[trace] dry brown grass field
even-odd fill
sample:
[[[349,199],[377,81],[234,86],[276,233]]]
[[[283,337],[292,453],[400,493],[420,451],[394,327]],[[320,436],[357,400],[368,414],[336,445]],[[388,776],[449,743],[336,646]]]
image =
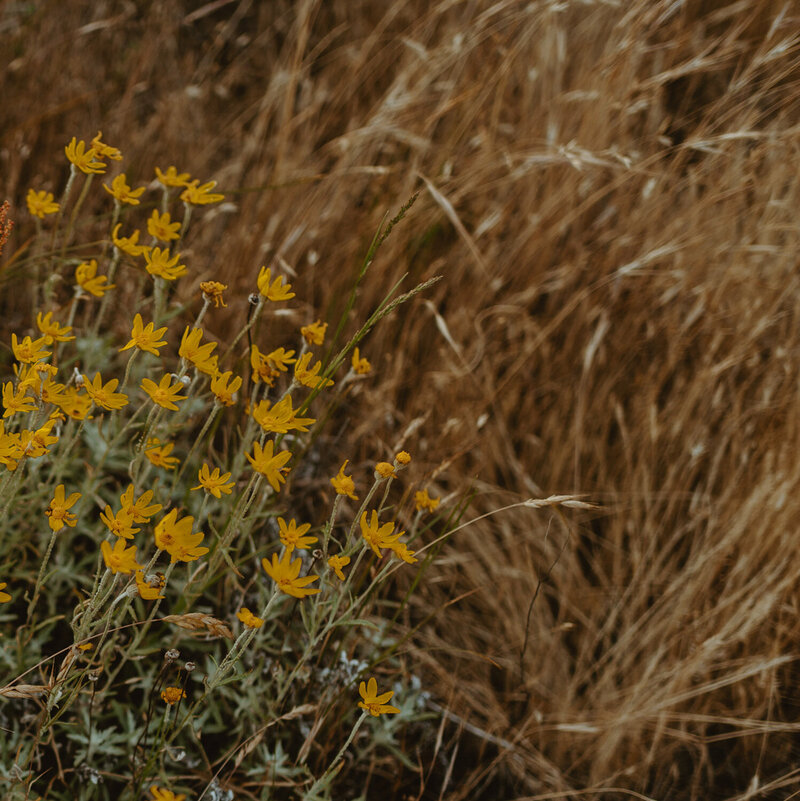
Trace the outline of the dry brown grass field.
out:
[[[330,429],[324,467],[331,475],[345,458],[366,463],[377,448],[408,448],[416,475],[450,501],[475,493],[463,520],[480,518],[451,537],[405,613],[403,663],[430,694],[431,732],[404,744],[407,766],[380,754],[353,785],[353,798],[498,799],[787,799],[799,793],[800,520],[800,272],[800,9],[795,2],[760,0],[525,0],[282,0],[0,3],[0,200],[9,199],[15,226],[0,262],[0,367],[10,373],[10,332],[30,333],[31,279],[24,262],[34,229],[24,201],[29,186],[60,192],[67,172],[62,149],[73,135],[89,140],[99,130],[125,153],[128,176],[148,184],[154,164],[217,180],[227,202],[205,215],[186,255],[197,280],[217,279],[231,286],[229,307],[206,324],[221,341],[242,326],[248,293],[261,264],[288,264],[301,304],[291,323],[338,319],[364,253],[381,221],[418,193],[416,202],[382,247],[352,314],[362,319],[405,272],[411,285],[439,274],[441,281],[393,314],[364,341],[376,378],[359,386],[357,417],[346,432]],[[553,495],[575,495],[595,508],[508,505]],[[70,288],[50,283],[56,308],[69,300]],[[123,307],[134,278],[123,271],[118,276]],[[99,217],[108,210],[96,192],[86,206]],[[177,290],[191,303],[193,282]]]

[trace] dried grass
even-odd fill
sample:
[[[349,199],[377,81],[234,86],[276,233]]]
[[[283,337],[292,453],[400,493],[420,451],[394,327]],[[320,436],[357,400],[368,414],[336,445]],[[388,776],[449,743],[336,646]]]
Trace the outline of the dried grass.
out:
[[[381,378],[365,390],[364,450],[422,417],[405,444],[442,493],[475,483],[474,513],[553,492],[575,493],[602,505],[602,512],[513,509],[461,531],[440,556],[435,579],[419,595],[411,627],[435,613],[407,651],[409,670],[419,672],[445,715],[437,739],[421,745],[437,755],[419,795],[448,798],[785,798],[798,789],[795,737],[798,623],[798,9],[791,2],[211,2],[6,4],[1,8],[0,174],[16,223],[6,253],[1,311],[4,328],[21,331],[24,252],[31,225],[23,210],[27,186],[58,190],[65,173],[61,148],[73,134],[88,138],[99,128],[126,153],[132,179],[148,179],[138,165],[173,163],[201,177],[215,177],[239,208],[234,222],[221,210],[186,257],[200,280],[217,278],[237,286],[242,299],[260,264],[282,258],[297,271],[297,295],[335,316],[373,232],[386,209],[395,209],[417,189],[421,199],[382,249],[374,268],[376,293],[408,271],[415,281],[441,272],[446,279],[363,345]],[[231,303],[226,330],[237,330],[246,302]],[[354,313],[364,316],[378,296],[365,289]]]

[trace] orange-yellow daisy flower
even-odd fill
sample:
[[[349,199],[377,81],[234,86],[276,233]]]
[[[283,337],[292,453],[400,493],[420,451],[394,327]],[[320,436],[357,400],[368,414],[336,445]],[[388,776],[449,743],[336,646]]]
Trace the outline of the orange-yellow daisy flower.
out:
[[[279,531],[280,541],[286,548],[290,552],[296,549],[307,549],[309,546],[318,541],[317,537],[306,534],[311,526],[307,523],[298,527],[295,520],[291,519],[288,524],[282,517],[278,517]]]
[[[48,518],[48,522],[52,531],[57,532],[66,526],[75,527],[77,520],[77,516],[68,511],[81,498],[81,493],[77,492],[72,493],[67,497],[65,493],[65,489],[63,484],[59,484],[56,488],[52,499],[45,513]]]
[[[174,443],[167,443],[162,445],[157,438],[152,438],[148,440],[145,455],[151,463],[155,466],[170,470],[174,469],[181,462],[178,458],[170,455],[174,447]]]
[[[140,386],[149,395],[153,402],[165,409],[177,411],[179,408],[175,402],[178,401],[186,400],[188,396],[178,394],[185,388],[181,381],[177,380],[173,385],[171,374],[165,374],[158,384],[147,378],[142,379]]]
[[[166,280],[173,281],[185,274],[187,269],[185,264],[178,264],[181,257],[180,252],[170,259],[170,249],[158,247],[152,247],[144,252],[145,262],[145,267],[148,273],[162,278]]]
[[[360,519],[360,525],[364,541],[373,551],[379,558],[382,557],[382,548],[392,548],[394,544],[404,532],[393,534],[394,526],[394,522],[388,522],[382,525],[379,522],[377,511],[372,510],[371,515],[371,519],[367,522],[367,511],[363,512]]]
[[[264,623],[263,619],[257,616],[244,606],[237,613],[237,617],[246,627],[254,629],[260,628]]]
[[[301,598],[321,592],[319,588],[310,588],[306,586],[320,578],[316,575],[298,577],[302,566],[302,559],[291,560],[291,552],[287,550],[280,559],[273,553],[271,563],[266,558],[262,558],[262,565],[265,571],[276,583],[280,591],[297,598]]]
[[[117,540],[112,548],[108,541],[101,542],[101,549],[106,566],[115,574],[120,573],[127,575],[138,569],[142,569],[142,566],[136,562],[136,545],[126,549],[124,539],[121,538]]]
[[[234,482],[227,483],[232,475],[229,471],[221,475],[218,467],[211,471],[208,465],[204,463],[199,470],[198,475],[199,485],[189,489],[194,490],[204,489],[215,497],[220,499],[223,493],[227,495],[231,494],[234,486]]]
[[[44,219],[46,215],[52,214],[58,212],[60,208],[59,203],[55,202],[53,194],[44,190],[38,191],[29,188],[26,198],[27,207],[31,215]]]
[[[284,277],[278,276],[272,282],[271,272],[270,268],[262,266],[257,281],[258,290],[261,295],[268,300],[275,302],[287,300],[295,297],[295,293],[291,291],[291,285],[287,283],[284,286]]]
[[[329,557],[328,564],[333,570],[338,578],[343,581],[346,579],[342,569],[349,564],[351,560],[350,557],[337,554]]]
[[[220,202],[225,199],[223,194],[215,193],[210,192],[216,185],[216,181],[210,181],[199,186],[199,180],[195,180],[188,184],[186,189],[181,193],[180,198],[183,202],[192,205],[206,205]]]
[[[179,230],[181,226],[180,222],[172,222],[169,213],[160,214],[158,210],[154,209],[150,217],[147,221],[147,230],[150,235],[159,240],[166,243],[180,238]]]
[[[203,532],[192,533],[194,518],[190,515],[177,520],[177,508],[172,508],[157,525],[155,531],[155,541],[158,548],[166,551],[170,554],[171,562],[181,561],[185,562],[194,561],[208,552],[208,548],[199,546],[204,536]]]
[[[119,384],[119,379],[111,379],[104,386],[101,375],[98,371],[92,381],[89,381],[88,376],[83,375],[84,388],[95,404],[107,410],[117,410],[122,408],[128,404],[128,396],[123,393],[114,392]]]
[[[155,355],[159,355],[159,349],[168,343],[166,340],[159,340],[167,330],[167,326],[157,329],[153,328],[155,323],[151,322],[144,326],[142,316],[137,312],[134,317],[130,340],[124,347],[120,348],[120,352],[136,347],[141,350],[151,353]]]
[[[377,717],[382,714],[393,713],[400,713],[399,709],[386,703],[394,696],[394,691],[388,691],[379,695],[377,691],[377,683],[375,677],[369,679],[368,683],[361,681],[359,685],[359,693],[363,701],[358,701],[358,706],[371,714],[372,716]]]
[[[17,361],[27,364],[32,364],[50,356],[51,352],[44,349],[46,338],[43,336],[33,340],[29,335],[18,341],[16,334],[12,332],[12,350]]]
[[[301,334],[305,340],[310,345],[323,345],[324,339],[328,325],[328,323],[322,323],[319,319],[317,321],[306,326],[301,327]]]
[[[292,455],[290,451],[280,451],[274,455],[274,443],[271,439],[263,449],[259,442],[254,442],[254,455],[245,454],[255,471],[265,476],[276,493],[280,491],[280,483],[285,483],[285,478],[283,474],[284,467]]]
[[[354,500],[358,500],[358,496],[355,495],[355,484],[351,476],[345,475],[344,471],[349,460],[345,460],[339,471],[335,477],[330,480],[337,494],[345,495]]]
[[[165,187],[183,187],[187,186],[191,177],[189,173],[178,173],[176,167],[172,166],[167,168],[166,172],[162,172],[157,166],[154,170],[158,181]]]
[[[76,269],[75,274],[76,284],[85,291],[96,297],[102,297],[108,291],[116,287],[116,285],[107,283],[108,279],[107,276],[97,274],[98,265],[96,260],[93,259],[88,262],[81,263]]]
[[[36,319],[37,326],[43,335],[47,345],[51,345],[55,342],[63,342],[75,340],[75,336],[68,336],[72,330],[72,326],[63,326],[58,322],[52,319],[52,312],[50,311],[45,314],[38,312]]]
[[[123,173],[116,176],[112,181],[111,188],[104,183],[103,188],[119,202],[138,206],[140,202],[138,198],[143,194],[146,188],[144,186],[134,189],[127,184],[126,179],[126,175]]]
[[[87,150],[84,140],[77,141],[76,137],[72,137],[71,141],[65,148],[65,152],[68,159],[74,166],[86,174],[103,174],[106,169],[106,164],[101,161],[95,161],[95,158],[100,155],[94,147]]]

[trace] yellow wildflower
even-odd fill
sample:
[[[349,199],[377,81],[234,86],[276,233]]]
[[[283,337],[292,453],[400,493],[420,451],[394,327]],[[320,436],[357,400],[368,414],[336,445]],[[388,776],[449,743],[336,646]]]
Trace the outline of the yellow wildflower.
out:
[[[399,709],[386,703],[394,696],[394,691],[388,691],[378,696],[376,679],[374,677],[369,679],[368,683],[361,681],[359,685],[359,694],[363,700],[358,702],[358,706],[371,714],[372,716],[377,717],[382,714],[390,713],[400,713]]]
[[[58,436],[51,434],[52,429],[59,418],[57,413],[39,428],[34,431],[26,430],[22,431],[20,437],[20,443],[24,453],[32,458],[37,458],[49,452],[49,446],[58,441]]]
[[[17,433],[5,433],[4,422],[0,419],[0,464],[3,464],[10,471],[16,470],[19,461],[24,455],[21,445],[21,436]]]
[[[382,479],[393,478],[397,478],[394,465],[387,462],[380,462],[376,464],[375,471],[375,476],[376,480]]]
[[[223,494],[230,495],[234,486],[234,482],[227,483],[231,477],[231,472],[220,474],[220,468],[215,468],[211,472],[208,465],[204,463],[198,473],[199,485],[189,489],[193,490],[204,489],[215,497],[220,499]]]
[[[319,319],[317,321],[306,326],[301,327],[301,334],[305,340],[310,345],[323,345],[325,334],[329,323],[322,323]]]
[[[177,509],[173,507],[157,525],[155,531],[155,541],[158,548],[166,551],[170,554],[171,562],[181,561],[185,562],[194,561],[208,552],[208,548],[199,546],[204,536],[203,532],[192,533],[194,518],[190,515],[177,520]]]
[[[175,443],[167,443],[162,446],[159,440],[155,438],[150,438],[145,451],[145,455],[154,466],[161,467],[168,470],[174,469],[180,462],[179,458],[168,455],[172,452]]]
[[[213,302],[216,309],[220,306],[225,307],[228,305],[224,302],[222,294],[228,287],[220,282],[214,281],[205,281],[200,283],[200,289],[206,299]]]
[[[165,187],[183,187],[188,186],[191,175],[188,173],[178,173],[176,167],[170,166],[164,173],[156,166],[155,173],[158,181]]]
[[[41,360],[51,355],[51,352],[44,349],[46,338],[43,336],[33,341],[30,336],[26,336],[20,341],[18,341],[16,334],[12,332],[12,349],[15,357],[20,363],[31,364]]]
[[[150,217],[147,221],[147,229],[149,234],[153,237],[161,241],[166,243],[180,238],[179,230],[181,226],[179,222],[172,222],[169,213],[160,214],[158,210],[154,209]]]
[[[119,202],[138,206],[140,202],[138,198],[144,193],[146,187],[143,186],[133,190],[127,183],[125,173],[122,173],[113,178],[111,188],[104,183],[103,188]]]
[[[148,582],[145,577],[143,569],[135,571],[135,579],[138,593],[143,600],[155,600],[164,598],[160,591],[165,586],[165,577],[159,573]]]
[[[112,240],[115,247],[124,252],[134,257],[138,257],[151,250],[150,246],[142,245],[137,245],[139,238],[140,232],[137,228],[130,237],[120,237],[119,234],[122,224],[118,223],[114,228],[112,232]]]
[[[307,523],[298,527],[295,520],[291,519],[288,524],[282,517],[278,517],[279,531],[280,541],[290,553],[295,549],[306,549],[312,544],[318,541],[318,537],[306,535],[311,525]]]
[[[120,352],[136,347],[141,350],[151,353],[155,355],[159,355],[159,348],[167,344],[167,340],[159,340],[167,330],[166,326],[155,330],[153,321],[143,326],[143,320],[140,314],[136,313],[134,317],[130,340],[124,347],[120,348]]]
[[[319,579],[317,575],[298,577],[302,566],[302,558],[291,561],[291,552],[286,550],[280,560],[277,554],[273,554],[271,564],[266,558],[262,558],[262,565],[265,571],[276,583],[280,591],[297,598],[302,598],[320,592],[320,588],[308,588],[307,585]]]
[[[353,371],[357,374],[362,375],[368,374],[371,370],[371,364],[367,359],[360,356],[358,347],[355,347],[353,353],[351,363]]]
[[[76,387],[68,387],[61,393],[58,405],[64,413],[73,419],[84,420],[90,412],[92,405],[92,400],[87,394],[81,393]]]
[[[195,205],[206,205],[221,202],[224,198],[224,194],[214,193],[210,192],[216,185],[216,181],[213,180],[198,186],[200,180],[195,180],[187,184],[187,188],[181,193],[180,198],[184,203]]]
[[[161,693],[161,699],[170,706],[175,704],[182,699],[186,698],[186,694],[181,688],[175,687],[166,687]]]
[[[125,540],[120,538],[114,543],[113,550],[108,541],[101,542],[101,549],[106,566],[115,574],[120,573],[127,575],[138,569],[143,567],[136,562],[136,545],[129,548],[125,548]]]
[[[264,383],[270,386],[274,386],[274,379],[279,375],[278,371],[273,368],[266,356],[259,351],[258,347],[254,344],[251,348],[250,360],[253,371],[252,377],[254,384]]]
[[[102,297],[108,291],[116,287],[116,285],[106,283],[108,279],[106,275],[97,275],[97,261],[93,259],[88,262],[85,262],[77,266],[75,273],[75,278],[77,285],[87,292],[96,297]]]
[[[59,211],[60,207],[59,203],[55,202],[53,194],[44,190],[38,191],[29,188],[26,198],[27,206],[30,214],[43,219],[46,215],[55,213]]]
[[[294,358],[295,350],[286,350],[282,347],[272,351],[264,357],[270,366],[281,372],[287,372],[288,366],[298,361]]]
[[[176,405],[176,401],[186,400],[188,396],[178,394],[184,389],[184,385],[179,380],[172,384],[172,378],[171,374],[165,374],[158,384],[147,378],[143,378],[140,385],[155,403],[165,409],[177,411],[180,408]]]
[[[72,330],[72,326],[63,326],[52,318],[52,312],[48,312],[44,315],[38,311],[36,319],[37,327],[44,336],[45,344],[51,345],[55,342],[63,342],[75,340],[75,336],[68,336]]]
[[[98,371],[92,381],[89,381],[88,376],[83,376],[84,384],[84,388],[95,404],[107,410],[119,410],[128,404],[128,396],[123,393],[114,392],[119,384],[119,379],[111,379],[104,386],[101,375]]]
[[[284,466],[292,456],[291,451],[279,451],[277,455],[273,455],[274,443],[271,439],[263,449],[259,442],[254,442],[254,455],[245,454],[255,471],[265,476],[276,493],[280,491],[280,483],[285,483],[285,478],[281,470],[287,470]]]
[[[212,392],[220,403],[226,406],[232,406],[235,402],[235,396],[242,384],[242,378],[238,376],[231,378],[233,374],[230,370],[223,373],[219,373],[211,380],[210,387]]]
[[[161,277],[166,280],[173,281],[185,274],[187,269],[185,264],[178,264],[182,254],[178,253],[170,259],[170,252],[168,248],[152,247],[144,252],[145,262],[145,268],[149,274]]]
[[[433,513],[440,503],[440,499],[431,497],[428,493],[427,489],[415,493],[414,498],[415,507],[417,511],[421,511],[426,510]]]
[[[217,347],[217,343],[209,342],[201,345],[203,329],[199,328],[191,329],[187,326],[182,337],[179,353],[181,357],[194,365],[199,371],[212,376],[216,375],[217,357],[212,355],[213,350]]]
[[[408,465],[411,461],[411,457],[409,453],[405,451],[400,451],[395,455],[395,459],[399,464],[404,466]]]
[[[260,628],[264,622],[261,618],[253,614],[250,610],[243,606],[237,613],[237,617],[246,627],[254,629]]]
[[[418,561],[414,554],[417,552],[409,550],[406,544],[401,542],[397,542],[389,546],[397,557],[401,559],[408,564],[412,564]]]
[[[291,396],[287,394],[283,399],[272,405],[266,400],[261,401],[252,412],[253,417],[266,432],[285,433],[291,430],[308,431],[308,426],[317,421],[312,418],[297,417],[295,411],[292,407],[292,401]]]
[[[295,297],[295,293],[291,291],[291,285],[287,283],[284,285],[284,278],[278,275],[273,282],[270,269],[262,266],[257,281],[258,290],[262,296],[268,300],[275,302],[287,300]]]
[[[10,601],[13,597],[8,593],[3,591],[7,586],[7,582],[2,582],[0,585],[0,603],[6,603]]]
[[[134,527],[133,512],[129,509],[123,509],[114,513],[110,505],[106,505],[105,510],[100,515],[102,521],[111,532],[119,538],[128,539],[133,539],[133,535],[142,529]]]
[[[87,174],[104,174],[107,165],[103,162],[94,160],[99,154],[95,148],[91,148],[87,151],[84,140],[77,141],[76,137],[72,137],[71,141],[65,148],[65,152],[68,159],[76,168]]]
[[[169,790],[158,788],[157,786],[153,786],[149,789],[153,796],[152,801],[186,801],[186,796],[183,794],[176,794]]]
[[[34,399],[26,396],[26,387],[20,385],[15,392],[13,382],[6,382],[3,386],[3,404],[4,408],[3,419],[19,412],[27,413],[36,409],[36,403]]]
[[[68,511],[78,500],[82,494],[78,492],[71,493],[68,497],[65,493],[65,489],[63,484],[59,484],[56,488],[52,499],[45,513],[48,518],[48,522],[52,531],[57,532],[66,526],[75,527],[77,520],[76,516]]]
[[[367,523],[367,511],[363,512],[360,519],[360,525],[362,532],[362,536],[365,542],[379,558],[382,557],[382,548],[392,548],[394,544],[404,532],[393,534],[394,522],[389,522],[380,526],[377,511],[372,510],[371,515],[371,519]]]
[[[295,365],[294,372],[295,379],[301,384],[313,389],[326,387],[334,384],[333,380],[318,375],[322,366],[321,361],[317,361],[313,368],[310,367],[310,362],[314,355],[310,352],[308,352],[299,359]]]
[[[328,558],[328,564],[333,570],[338,578],[343,581],[346,580],[342,569],[349,564],[351,560],[350,557],[336,554]]]
[[[144,491],[138,499],[134,499],[135,488],[131,483],[126,490],[120,496],[122,510],[131,512],[134,522],[149,522],[150,518],[162,509],[162,505],[157,503],[150,505],[154,492],[151,490]]]
[[[39,395],[42,401],[50,404],[60,406],[65,388],[65,384],[55,382],[49,375],[41,382],[39,389]]]
[[[355,485],[351,476],[345,475],[344,471],[349,460],[345,460],[339,471],[335,477],[330,480],[337,494],[345,495],[354,500],[358,500],[358,496],[355,495]]]
[[[97,135],[91,140],[92,147],[96,152],[99,157],[113,159],[111,160],[119,161],[123,158],[120,150],[103,142],[102,141],[102,131],[98,131]]]

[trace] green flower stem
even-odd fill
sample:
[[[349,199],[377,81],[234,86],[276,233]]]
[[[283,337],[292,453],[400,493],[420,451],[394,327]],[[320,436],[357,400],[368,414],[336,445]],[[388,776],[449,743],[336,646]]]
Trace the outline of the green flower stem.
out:
[[[154,276],[154,323],[156,326],[160,325],[165,314],[166,294],[166,280],[160,276]]]
[[[121,386],[119,387],[120,391],[124,390],[127,384],[130,374],[133,363],[139,351],[137,347],[134,347],[129,357],[126,365],[126,369]]]
[[[188,453],[177,471],[172,484],[171,494],[175,492],[176,487],[195,451],[204,438],[209,429],[221,406],[219,402],[215,400],[214,405],[203,426],[199,434],[194,440]]]
[[[224,551],[230,544],[236,534],[247,510],[257,493],[263,478],[261,474],[254,472],[247,486],[238,500],[232,516],[217,544],[209,561],[208,575],[212,578],[218,567]]]
[[[361,726],[369,713],[363,710],[362,713],[354,725],[347,739],[323,775],[318,779],[314,783],[306,794],[306,797],[315,798],[321,787],[324,787],[330,776],[338,770],[338,764],[342,758],[346,750],[352,742]]]
[[[55,253],[56,240],[64,214],[64,210],[71,194],[78,171],[74,164],[70,164],[70,173],[66,185],[59,202],[59,209],[53,229],[50,246],[50,252]]]
[[[37,601],[44,577],[45,571],[51,555],[57,535],[57,531],[51,531],[51,534],[45,555],[41,564],[34,591],[32,598],[28,605],[27,614],[29,619]]]
[[[343,496],[337,493],[334,502],[331,514],[325,528],[323,536],[323,558],[327,564],[327,562],[330,537],[341,502]]]
[[[66,231],[62,242],[61,255],[63,261],[66,251],[73,233],[74,225],[84,201],[85,201],[94,178],[94,174],[90,173],[86,177],[80,194],[72,211]]]

